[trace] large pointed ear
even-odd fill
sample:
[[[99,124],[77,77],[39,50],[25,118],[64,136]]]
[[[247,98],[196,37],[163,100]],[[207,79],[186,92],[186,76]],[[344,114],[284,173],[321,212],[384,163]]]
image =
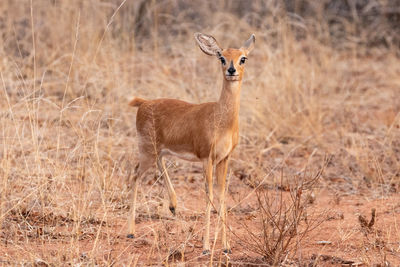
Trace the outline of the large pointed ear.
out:
[[[209,35],[204,34],[200,33],[195,33],[194,35],[195,39],[199,46],[202,51],[206,54],[212,56],[220,56],[222,51],[215,38]]]
[[[255,42],[255,36],[253,33],[250,38],[246,41],[242,47],[246,52],[248,54],[253,50]]]

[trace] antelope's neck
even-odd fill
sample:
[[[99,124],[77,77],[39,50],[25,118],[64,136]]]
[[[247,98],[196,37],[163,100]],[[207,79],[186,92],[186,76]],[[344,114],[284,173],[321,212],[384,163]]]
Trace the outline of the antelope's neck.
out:
[[[220,115],[220,121],[227,127],[235,125],[233,124],[238,124],[239,111],[240,107],[240,101],[241,81],[226,81],[224,78],[223,86],[218,104],[218,112]]]

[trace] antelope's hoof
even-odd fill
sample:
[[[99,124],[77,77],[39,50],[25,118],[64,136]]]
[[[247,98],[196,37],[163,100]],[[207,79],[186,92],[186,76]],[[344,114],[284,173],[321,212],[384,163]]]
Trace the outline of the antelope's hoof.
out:
[[[225,254],[232,254],[232,253],[231,249],[224,249],[223,252]]]
[[[207,250],[203,250],[202,254],[205,255],[209,255],[210,254],[210,250],[206,249]]]
[[[134,234],[129,234],[128,233],[127,238],[132,239],[136,238],[135,237]]]
[[[176,212],[175,207],[169,207],[169,209],[174,216],[176,215]]]

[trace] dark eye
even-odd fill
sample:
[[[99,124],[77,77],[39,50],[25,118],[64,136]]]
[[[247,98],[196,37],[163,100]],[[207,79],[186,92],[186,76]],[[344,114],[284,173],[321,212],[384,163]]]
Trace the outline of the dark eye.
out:
[[[240,61],[240,64],[244,64],[245,63],[247,58],[246,57],[242,57]]]
[[[225,58],[221,57],[220,56],[220,60],[223,65],[227,64],[226,63],[226,62]]]

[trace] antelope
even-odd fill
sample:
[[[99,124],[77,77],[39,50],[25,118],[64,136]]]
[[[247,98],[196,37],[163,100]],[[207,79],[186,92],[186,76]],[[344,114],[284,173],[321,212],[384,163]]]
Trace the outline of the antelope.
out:
[[[239,131],[239,114],[241,86],[247,57],[254,47],[255,37],[253,33],[240,49],[222,49],[214,37],[200,33],[195,33],[194,37],[201,50],[207,55],[217,57],[221,65],[223,81],[223,85],[219,100],[215,102],[193,104],[175,99],[167,99],[145,100],[136,96],[128,103],[134,107],[138,107],[136,120],[139,154],[139,161],[133,179],[133,191],[131,199],[131,208],[128,221],[128,238],[134,238],[135,230],[135,212],[138,187],[138,181],[150,167],[156,164],[166,184],[169,197],[169,209],[175,216],[177,204],[177,197],[166,168],[164,161],[164,156],[171,155],[189,161],[203,162],[206,198],[205,229],[203,240],[203,254],[208,254],[210,250],[209,240],[210,224],[210,214],[213,201],[213,166],[215,166],[219,195],[219,213],[221,217],[220,226],[222,230],[222,238],[223,252],[232,253],[226,237],[226,222],[225,189],[228,163],[232,152],[238,143]]]

